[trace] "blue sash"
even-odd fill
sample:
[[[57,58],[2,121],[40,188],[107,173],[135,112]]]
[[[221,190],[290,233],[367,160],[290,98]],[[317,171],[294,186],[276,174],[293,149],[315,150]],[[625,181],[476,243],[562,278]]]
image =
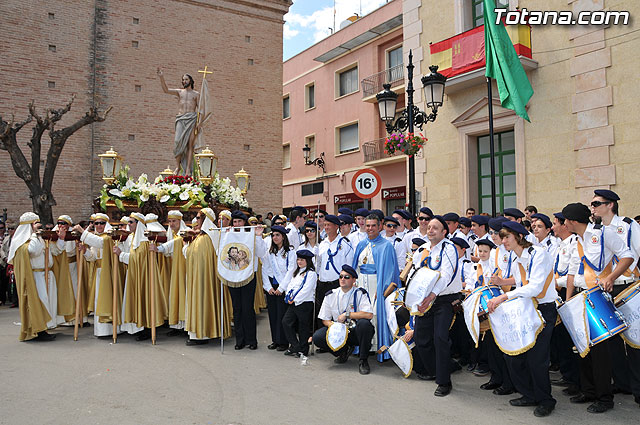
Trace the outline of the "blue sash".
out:
[[[334,253],[332,254],[329,248],[327,251],[328,257],[328,261],[325,267],[325,270],[329,270],[329,265],[332,265],[331,266],[335,272],[335,273],[340,274],[340,273],[336,267],[333,260],[333,257],[336,256],[341,246],[341,243],[344,237],[340,237],[338,244]]]
[[[371,274],[376,274],[376,269],[375,264],[361,264],[359,268],[361,273],[364,274],[373,275]]]
[[[598,267],[594,266],[589,260],[586,255],[586,253],[582,256],[581,260],[584,260],[584,262],[581,261],[580,268],[577,274],[584,275],[584,263],[586,262],[588,266],[592,269],[597,273],[599,273],[603,271],[605,267],[604,260],[604,228],[601,233],[600,244],[600,254],[599,263]]]
[[[305,271],[305,274],[301,285],[296,292],[292,295],[293,291],[293,289],[289,290],[285,297],[285,302],[288,303],[292,303],[297,295],[305,285],[308,274],[308,271]]]

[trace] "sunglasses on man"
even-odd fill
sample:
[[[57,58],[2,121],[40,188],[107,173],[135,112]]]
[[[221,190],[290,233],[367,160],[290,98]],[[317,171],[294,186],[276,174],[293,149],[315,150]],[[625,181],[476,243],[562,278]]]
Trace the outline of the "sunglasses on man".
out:
[[[596,208],[602,205],[610,204],[612,202],[610,201],[592,201],[590,205],[594,208]]]
[[[339,279],[343,279],[345,280],[352,279],[353,277],[353,276],[346,274],[347,275],[343,274],[340,274],[339,277]]]
[[[102,225],[102,226],[106,225],[106,222],[102,221],[97,221],[93,223],[98,226]],[[62,223],[65,224],[67,223]]]

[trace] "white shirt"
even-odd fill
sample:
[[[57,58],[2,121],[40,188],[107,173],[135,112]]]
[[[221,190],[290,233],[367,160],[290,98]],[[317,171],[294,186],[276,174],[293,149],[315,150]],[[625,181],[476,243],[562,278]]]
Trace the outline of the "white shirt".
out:
[[[361,231],[361,229],[357,229],[359,230],[354,231],[349,235],[349,239],[351,242],[353,247],[355,247],[363,240],[368,239],[368,235],[365,231]]]
[[[629,268],[630,271],[633,271],[638,263],[638,261],[640,254],[640,225],[634,220],[628,219],[632,223],[627,223],[623,218],[615,214],[610,224],[605,227],[612,229],[623,241],[625,245],[629,248],[634,259],[634,261]],[[631,235],[629,239],[629,231],[631,231]],[[637,279],[640,276],[636,276]]]
[[[577,235],[573,234],[563,240],[561,240],[556,251],[556,255],[554,259],[554,273],[556,273],[556,282],[559,287],[566,288],[570,262],[573,251],[577,251]],[[574,287],[578,287],[586,290],[586,284],[584,280],[584,275],[576,275],[574,279]]]
[[[515,254],[516,262],[513,266],[513,275],[516,281],[516,288],[506,293],[509,299],[520,297],[526,298],[530,297],[535,298],[543,291],[545,283],[550,273],[552,273],[553,267],[552,257],[541,247],[537,246],[533,246],[528,248],[524,249],[520,257]],[[544,294],[539,298],[537,298],[539,304],[553,302],[557,299],[557,294],[553,280],[552,280]],[[521,276],[519,265],[522,265],[525,271],[525,276]],[[523,285],[523,278],[527,279],[528,285]]]
[[[405,245],[406,251],[406,252],[410,252],[412,245],[412,239],[417,238],[421,239],[428,243],[429,241],[426,233],[426,231],[424,235],[420,232],[420,228],[419,227],[415,229],[406,233],[403,239],[403,244]]]
[[[302,243],[301,236],[299,232],[298,228],[295,227],[293,223],[288,223],[285,228],[289,230],[290,231],[286,234],[289,240],[289,244],[293,247],[294,251],[298,249],[298,248]]]
[[[28,246],[28,251],[30,258],[32,269],[45,269],[45,241],[35,233],[33,233],[30,238]],[[49,243],[48,267],[51,272],[53,268],[53,255],[58,255],[62,252],[55,243]]]
[[[476,269],[477,265],[470,260],[465,258],[460,258],[458,263],[460,278],[463,289],[470,290],[474,290],[477,280],[477,271]]]
[[[339,235],[330,243],[328,238],[323,240],[318,247],[319,264],[318,271],[320,282],[329,282],[338,280],[341,269],[344,264],[352,265],[354,253],[353,245],[348,238]],[[334,268],[328,260],[332,255]]]
[[[285,254],[284,250],[282,247],[277,254],[271,253],[267,255],[266,260],[263,264],[263,273],[266,273],[268,277],[273,277],[277,280],[279,285],[277,289],[284,294],[291,279],[294,271],[297,265],[296,262],[297,256],[295,250],[291,249]],[[263,287],[267,292],[274,287],[272,287],[269,279],[263,279]]]
[[[315,292],[317,281],[317,275],[314,271],[309,271],[304,273],[300,273],[296,276],[292,278],[287,288],[287,294],[290,301],[292,297],[295,305],[299,305],[305,302],[313,302],[315,299]]]
[[[396,252],[396,254],[399,270],[402,271],[406,264],[406,258],[407,250],[405,245],[400,237],[396,235],[389,237],[385,235],[383,238],[390,242],[393,246]]]
[[[516,255],[507,249],[502,244],[492,251],[494,251],[493,261],[492,264],[495,271],[496,260],[497,258],[497,266],[500,272],[500,276],[504,279],[510,278],[513,274],[513,269],[518,266],[515,263],[516,259]]]
[[[424,266],[436,271],[440,272],[440,276],[438,280],[431,291],[437,296],[453,294],[461,291],[462,287],[462,283],[460,278],[460,274],[457,269],[458,261],[457,251],[454,245],[446,237],[433,247],[428,247],[430,254],[431,261],[425,260]]]
[[[558,239],[550,233],[542,240],[538,242],[536,237],[536,245],[543,247],[554,259],[558,248],[559,243]]]
[[[70,258],[75,256],[76,254],[76,246],[74,241],[65,241],[61,239],[59,239],[55,242],[57,247],[60,252],[66,251],[68,257]]]
[[[318,319],[325,320],[336,321],[340,315],[346,312],[360,312],[373,313],[373,311],[369,297],[362,289],[359,289],[354,286],[346,293],[340,288],[336,288],[332,290],[326,295],[324,299],[318,315]]]
[[[616,234],[611,228],[591,223],[589,223],[583,235],[584,236],[576,235],[578,243],[582,245],[585,257],[595,266],[599,268],[602,263],[603,268],[611,262],[614,254],[620,259],[625,258],[633,258],[633,255],[624,242]],[[577,249],[572,251],[568,275],[577,275],[579,270],[581,259]],[[604,238],[604,252],[602,252],[601,247],[603,236]],[[595,271],[597,277],[601,272]],[[601,264],[601,258],[603,259]]]

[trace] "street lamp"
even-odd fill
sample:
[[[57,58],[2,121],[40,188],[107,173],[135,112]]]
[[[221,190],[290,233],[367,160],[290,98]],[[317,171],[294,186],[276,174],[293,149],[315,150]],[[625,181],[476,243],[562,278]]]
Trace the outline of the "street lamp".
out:
[[[446,77],[437,72],[438,66],[433,65],[429,67],[431,73],[421,79],[425,96],[426,105],[430,110],[429,116],[413,104],[413,72],[414,66],[412,60],[413,56],[410,49],[407,70],[408,81],[407,86],[407,106],[396,119],[397,93],[393,92],[390,84],[383,84],[383,90],[376,95],[380,117],[385,124],[386,131],[390,134],[397,132],[405,132],[414,133],[414,126],[422,130],[423,125],[428,122],[432,122],[436,120],[438,108],[443,104],[444,88]],[[409,155],[409,209],[413,216],[416,212],[415,181],[415,162],[414,155]]]
[[[241,191],[244,196],[247,193],[249,184],[250,176],[243,168],[241,170],[234,174],[234,176],[236,180],[236,185]]]
[[[123,158],[111,147],[106,153],[98,155],[100,159],[103,172],[103,177],[102,177],[106,184],[112,184],[115,180],[120,171],[122,164]]]
[[[199,180],[206,185],[210,185],[214,178],[217,171],[217,156],[207,147],[199,153],[195,155],[197,161],[200,174]]]
[[[309,144],[304,144],[306,145],[302,148],[305,162],[305,165],[315,165],[322,169],[324,174],[326,173],[325,162],[324,158],[325,154],[324,152],[320,153],[320,157],[313,159],[315,160],[310,160],[310,154],[311,148],[307,145]]]

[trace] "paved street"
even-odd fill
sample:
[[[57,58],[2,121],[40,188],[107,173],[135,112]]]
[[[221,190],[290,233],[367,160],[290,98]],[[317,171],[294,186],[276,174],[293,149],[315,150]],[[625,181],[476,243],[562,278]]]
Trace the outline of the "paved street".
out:
[[[0,360],[0,397],[3,401],[0,410],[0,424],[317,424],[324,423],[367,424],[430,423],[519,424],[546,423],[550,424],[587,423],[627,424],[636,423],[640,410],[630,396],[616,396],[616,409],[601,416],[585,412],[586,406],[571,405],[558,389],[553,390],[559,403],[550,418],[540,419],[533,417],[533,408],[514,408],[508,405],[509,396],[499,397],[478,388],[488,378],[478,378],[464,371],[453,375],[453,393],[442,400],[433,396],[435,383],[404,378],[392,361],[379,366],[373,362],[370,376],[359,376],[355,357],[344,365],[334,365],[332,356],[325,354],[311,356],[309,366],[301,366],[299,360],[265,349],[268,342],[268,320],[264,311],[258,319],[260,345],[258,351],[234,351],[232,340],[227,340],[225,354],[221,356],[219,342],[200,347],[185,347],[183,338],[167,338],[165,329],[159,329],[158,345],[153,346],[148,342],[137,342],[130,336],[122,336],[116,345],[93,337],[91,328],[81,330],[79,342],[73,342],[73,328],[58,328],[56,341],[47,343],[17,341],[19,315],[17,309],[0,307],[0,342],[2,349]]]

